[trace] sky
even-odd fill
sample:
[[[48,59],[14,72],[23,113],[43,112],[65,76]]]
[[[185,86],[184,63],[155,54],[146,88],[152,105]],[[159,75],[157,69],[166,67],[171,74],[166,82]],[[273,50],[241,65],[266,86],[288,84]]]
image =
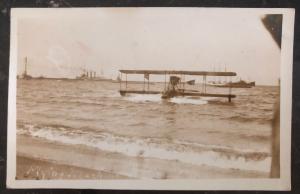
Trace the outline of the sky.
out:
[[[271,36],[264,26],[261,19],[265,14],[252,11],[245,11],[230,9],[225,10],[192,8],[100,8],[96,9],[63,9],[32,12],[31,16],[18,18],[18,38],[17,42],[18,54],[18,75],[24,71],[24,61],[26,56],[28,61],[28,73],[33,76],[60,77],[74,78],[82,73],[83,69],[87,69],[91,71],[96,71],[98,75],[102,72],[106,77],[116,78],[120,69],[147,69],[170,70],[219,71],[233,71],[244,80],[255,81],[260,85],[277,85],[280,72],[280,50]],[[134,77],[130,79],[138,79]]]

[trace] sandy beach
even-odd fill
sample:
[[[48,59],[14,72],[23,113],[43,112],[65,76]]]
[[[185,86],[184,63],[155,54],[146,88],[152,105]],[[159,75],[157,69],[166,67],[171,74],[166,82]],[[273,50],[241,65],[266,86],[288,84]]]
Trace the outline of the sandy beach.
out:
[[[130,157],[117,153],[106,152],[98,149],[90,148],[86,146],[78,145],[68,145],[39,139],[26,136],[18,135],[17,142],[17,178],[20,179],[125,179],[131,178],[154,179],[174,179],[182,177],[186,177],[190,179],[203,178],[247,178],[268,177],[267,173],[251,171],[246,171],[234,169],[225,169],[206,166],[205,165],[199,166],[184,163],[173,160],[166,161],[153,158]]]
[[[44,160],[27,157],[19,156],[17,158],[17,173],[16,180],[42,180],[51,179],[60,180],[67,179],[71,180],[72,179],[90,179],[88,180],[95,179],[119,179],[130,178],[110,173],[83,168],[69,165],[59,164],[53,161],[51,162]]]

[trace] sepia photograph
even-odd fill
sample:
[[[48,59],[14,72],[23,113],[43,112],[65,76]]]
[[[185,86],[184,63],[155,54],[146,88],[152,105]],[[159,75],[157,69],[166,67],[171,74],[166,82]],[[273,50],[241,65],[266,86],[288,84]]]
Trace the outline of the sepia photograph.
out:
[[[184,190],[207,189],[251,189],[290,190],[290,143],[292,60],[294,9],[171,8],[87,8],[67,9],[17,8],[12,10],[9,98],[8,139],[8,167],[7,184],[13,188],[66,188],[151,189],[180,189]]]

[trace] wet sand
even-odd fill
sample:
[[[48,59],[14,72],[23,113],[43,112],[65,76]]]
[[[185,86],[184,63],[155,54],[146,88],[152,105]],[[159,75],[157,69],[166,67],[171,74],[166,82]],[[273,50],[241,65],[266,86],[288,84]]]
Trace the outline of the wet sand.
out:
[[[153,158],[135,157],[130,157],[122,154],[102,151],[102,150],[81,145],[69,145],[45,140],[22,135],[18,135],[17,140],[17,178],[20,179],[126,179],[130,178],[133,179],[137,178],[144,179],[188,179],[211,178],[268,178],[268,173],[252,171],[248,171],[233,169],[225,169],[201,165],[202,166],[183,163],[173,160],[162,160]]]
[[[17,156],[17,173],[16,180],[44,180],[51,179],[60,180],[64,180],[89,179],[87,180],[96,179],[119,179],[130,178],[110,173],[99,171],[78,167],[74,166],[59,164],[55,162],[51,162],[38,159],[35,159],[27,157]]]

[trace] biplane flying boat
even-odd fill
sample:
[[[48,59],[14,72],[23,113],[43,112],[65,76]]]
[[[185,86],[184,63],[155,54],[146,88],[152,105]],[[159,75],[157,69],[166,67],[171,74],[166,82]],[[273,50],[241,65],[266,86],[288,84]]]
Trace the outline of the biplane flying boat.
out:
[[[228,101],[231,102],[231,99],[237,97],[231,93],[231,88],[230,86],[228,94],[208,93],[206,92],[206,88],[207,84],[206,81],[207,77],[212,76],[227,76],[231,78],[232,76],[236,76],[236,72],[223,72],[201,71],[180,71],[158,70],[119,70],[120,74],[120,95],[124,96],[127,94],[161,94],[163,99],[167,99],[175,97],[183,96],[204,97],[217,97],[228,98]],[[144,75],[143,90],[134,90],[128,89],[128,84],[130,83],[127,79],[127,74],[139,74]],[[161,75],[165,77],[164,86],[164,91],[158,91],[150,90],[149,87],[150,75]],[[186,89],[185,85],[187,84],[191,85],[195,84],[195,80],[190,80],[186,82],[185,79],[185,75],[202,76],[203,81],[202,82],[201,91],[197,90],[192,90]],[[125,73],[125,82],[122,78]],[[167,82],[167,75],[170,78]],[[124,81],[125,83],[125,89],[124,86]]]

